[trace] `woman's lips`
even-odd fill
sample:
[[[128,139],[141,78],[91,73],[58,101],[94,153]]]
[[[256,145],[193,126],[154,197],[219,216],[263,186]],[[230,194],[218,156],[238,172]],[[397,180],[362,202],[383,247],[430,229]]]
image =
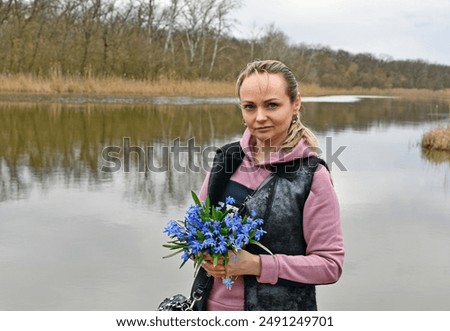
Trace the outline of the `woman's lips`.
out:
[[[270,126],[262,126],[264,127],[259,127],[255,129],[259,131],[264,131],[269,129],[272,127]]]

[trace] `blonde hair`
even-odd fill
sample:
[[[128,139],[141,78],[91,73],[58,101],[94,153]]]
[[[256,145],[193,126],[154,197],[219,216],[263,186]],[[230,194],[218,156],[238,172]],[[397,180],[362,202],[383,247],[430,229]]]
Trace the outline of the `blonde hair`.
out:
[[[274,60],[266,60],[262,61],[258,60],[247,64],[247,65],[240,73],[237,79],[236,86],[236,94],[240,99],[240,89],[244,80],[251,75],[260,73],[277,74],[281,74],[286,82],[286,93],[289,97],[291,102],[294,103],[299,96],[298,83],[292,71],[282,62]],[[311,130],[304,126],[300,119],[300,111],[304,108],[301,105],[297,118],[293,118],[292,122],[288,130],[287,136],[281,145],[281,149],[285,151],[292,150],[300,141],[303,138],[311,148],[318,148],[319,146],[317,139]]]

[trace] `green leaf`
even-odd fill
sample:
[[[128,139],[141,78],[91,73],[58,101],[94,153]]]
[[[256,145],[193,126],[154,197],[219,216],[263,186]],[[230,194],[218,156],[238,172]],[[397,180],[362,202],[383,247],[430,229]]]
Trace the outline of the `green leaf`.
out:
[[[161,246],[174,250],[172,249],[186,248],[189,246],[186,244],[164,244]]]
[[[194,261],[196,266],[200,264],[204,261],[204,256],[203,254],[199,254],[195,257],[195,261]]]
[[[180,266],[179,269],[181,269],[185,264],[188,260],[184,261],[183,261]]]
[[[229,262],[229,256],[227,255],[228,256],[224,256],[223,266],[224,264],[225,268],[228,264]]]
[[[164,258],[168,258],[176,255],[184,251],[182,250],[184,249],[181,249],[169,255],[162,257]]]
[[[216,266],[218,265],[219,255],[217,254],[213,254],[213,265]]]
[[[177,239],[175,239],[167,242],[168,244],[175,243],[182,243]]]
[[[205,206],[205,208],[208,214],[212,213],[211,212],[211,202],[209,196],[207,196]]]
[[[213,220],[217,220],[218,218],[218,212],[215,208],[211,208],[211,216]]]
[[[223,221],[226,215],[230,213],[231,211],[232,210],[227,210],[223,212],[219,219],[221,221]]]
[[[201,255],[197,256],[196,261],[195,259],[195,263],[194,278],[195,278],[198,272],[198,271],[200,268],[204,259],[204,257],[202,253]]]
[[[197,230],[197,237],[199,242],[203,242],[205,238],[204,234],[199,230]]]
[[[200,207],[201,205],[201,203],[198,197],[194,191],[191,191],[191,194],[194,201],[196,205]]]
[[[260,247],[270,254],[270,255],[274,255],[273,254],[269,249],[259,242],[255,240],[251,239],[253,240],[249,240],[249,241],[250,244],[254,244]]]

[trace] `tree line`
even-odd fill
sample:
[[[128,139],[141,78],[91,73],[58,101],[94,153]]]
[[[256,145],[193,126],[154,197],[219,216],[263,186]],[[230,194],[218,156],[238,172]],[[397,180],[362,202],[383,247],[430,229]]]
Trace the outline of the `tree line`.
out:
[[[274,26],[254,27],[252,37],[246,39],[233,37],[238,22],[233,21],[232,13],[241,6],[240,0],[0,0],[0,74],[31,74],[38,77],[51,77],[55,75],[89,77],[123,77],[134,79],[156,80],[161,78],[174,79],[185,79],[234,80],[239,70],[252,60],[269,58],[282,60],[292,68],[301,82],[336,87],[418,88],[439,89],[450,88],[450,66],[429,63],[423,60],[396,60],[378,57],[371,54],[352,54],[343,50],[333,50],[323,45],[291,44],[285,33]]]

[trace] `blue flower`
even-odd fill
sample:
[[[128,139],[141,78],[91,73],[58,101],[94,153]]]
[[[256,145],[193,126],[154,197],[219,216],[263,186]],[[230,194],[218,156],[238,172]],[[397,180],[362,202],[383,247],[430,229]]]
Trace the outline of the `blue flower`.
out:
[[[220,236],[221,234],[221,228],[222,230],[221,223],[219,222],[214,222],[212,226],[213,230],[213,234],[217,236]]]
[[[222,242],[218,242],[213,249],[213,253],[218,254],[223,254],[227,253],[228,249],[224,241],[220,241]]]
[[[226,204],[233,205],[234,205],[235,201],[235,199],[233,197],[229,196],[225,199]]]
[[[242,234],[238,234],[234,241],[233,246],[237,249],[239,250],[240,249],[244,246],[245,242],[245,236]]]
[[[203,223],[201,229],[200,227],[200,231],[204,234],[208,233],[209,231],[210,233],[211,227],[211,222],[207,221]]]
[[[256,241],[259,241],[264,234],[267,233],[267,232],[261,229],[257,229],[255,234],[254,237]]]
[[[223,278],[223,281],[222,281],[225,286],[228,290],[231,290],[232,286],[234,283],[231,278]]]
[[[215,240],[213,238],[209,238],[204,240],[202,245],[202,249],[205,249],[210,248],[215,246]]]
[[[181,241],[184,240],[185,236],[185,229],[177,222],[173,220],[171,220],[166,227],[165,227],[163,232],[168,234],[171,238],[176,237]]]
[[[238,230],[238,228],[239,222],[236,222],[234,215],[228,214],[227,214],[224,220],[225,222],[226,227],[228,228],[229,232],[237,232]]]
[[[254,220],[258,226],[263,226],[261,225],[265,222],[260,218],[258,218]]]
[[[229,250],[240,250],[251,241],[259,241],[266,232],[262,228],[263,220],[257,217],[255,211],[251,211],[249,216],[243,217],[231,207],[236,203],[234,198],[230,196],[226,197],[226,208],[223,208],[224,203],[218,204],[222,207],[213,206],[208,202],[199,203],[198,197],[193,195],[196,204],[189,207],[182,221],[170,220],[164,230],[171,239],[168,243],[164,245],[170,249],[180,251],[183,253],[181,257],[183,261],[182,266],[192,257],[196,268],[200,266],[203,254],[210,254],[224,263],[229,260],[236,261],[236,256],[233,254],[230,258]],[[231,289],[233,282],[231,278],[224,278],[223,282],[227,289]]]
[[[191,250],[192,254],[196,255],[201,252],[202,248],[202,244],[197,240],[193,240],[189,242],[188,243],[191,248]]]
[[[182,257],[181,257],[183,261],[185,261],[189,260],[190,256],[189,252],[186,248],[183,252],[183,253]]]

